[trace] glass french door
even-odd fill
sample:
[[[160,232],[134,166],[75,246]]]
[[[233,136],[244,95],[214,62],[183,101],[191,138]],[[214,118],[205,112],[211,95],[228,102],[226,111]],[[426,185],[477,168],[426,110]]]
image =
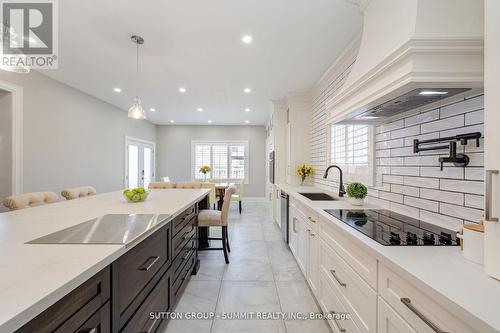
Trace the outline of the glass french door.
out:
[[[144,187],[147,188],[154,179],[155,163],[155,147],[154,143],[130,138],[126,138],[126,164],[125,187],[130,188]]]

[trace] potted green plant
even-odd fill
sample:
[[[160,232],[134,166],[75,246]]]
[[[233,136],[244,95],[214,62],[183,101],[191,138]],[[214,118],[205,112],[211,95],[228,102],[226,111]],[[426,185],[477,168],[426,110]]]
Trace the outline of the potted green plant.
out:
[[[368,193],[368,191],[367,187],[363,184],[359,182],[353,182],[348,185],[346,190],[348,197],[348,201],[353,205],[359,206],[363,205],[365,199]]]

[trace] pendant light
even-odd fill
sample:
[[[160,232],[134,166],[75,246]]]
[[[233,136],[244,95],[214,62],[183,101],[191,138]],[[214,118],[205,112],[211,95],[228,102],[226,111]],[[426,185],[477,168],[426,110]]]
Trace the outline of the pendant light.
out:
[[[146,119],[146,115],[144,110],[141,104],[141,99],[137,96],[134,98],[134,102],[132,106],[128,111],[128,117],[135,119]],[[137,61],[136,63],[137,77],[139,77],[139,46],[143,44],[144,44],[144,39],[142,37],[137,35],[133,35],[132,37],[131,35],[131,41],[136,44],[137,48],[137,52],[136,57]]]

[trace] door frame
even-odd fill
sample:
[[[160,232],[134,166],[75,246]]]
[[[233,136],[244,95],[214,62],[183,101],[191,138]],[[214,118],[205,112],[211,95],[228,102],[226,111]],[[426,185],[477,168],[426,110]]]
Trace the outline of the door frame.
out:
[[[156,178],[157,161],[156,157],[157,153],[156,146],[156,142],[138,138],[130,136],[125,136],[124,143],[124,166],[123,185],[125,189],[129,185],[127,184],[128,166],[128,150],[127,148],[129,141],[133,141],[150,145],[154,146],[153,147],[153,178],[152,180],[153,182]]]
[[[12,146],[12,168],[11,172],[12,181],[11,190],[13,195],[17,195],[23,193],[23,88],[19,86],[6,81],[0,80],[0,89],[9,92],[11,95],[11,124]]]

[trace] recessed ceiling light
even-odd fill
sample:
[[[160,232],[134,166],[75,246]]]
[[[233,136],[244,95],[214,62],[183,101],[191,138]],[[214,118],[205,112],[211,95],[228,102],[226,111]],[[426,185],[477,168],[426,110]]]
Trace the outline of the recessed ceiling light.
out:
[[[244,112],[245,110],[245,112],[249,112],[252,110],[249,108],[245,108]]]
[[[244,92],[248,94],[252,92],[253,91],[249,88],[244,88]]]
[[[251,122],[249,120],[245,120],[245,123],[248,124]]]
[[[181,93],[186,93],[187,91],[187,89],[183,87],[181,87],[177,90]]]
[[[175,123],[175,121],[174,120],[170,120],[170,123]]]
[[[157,110],[154,108],[150,108],[151,113],[152,112],[155,112]]]
[[[203,110],[203,108],[197,108],[198,113],[199,112],[202,112]]]
[[[116,87],[112,90],[116,93],[121,93],[122,91],[122,89],[118,87]]]
[[[212,122],[212,120],[208,120],[208,123],[211,124]]]
[[[252,43],[252,36],[248,35],[246,35],[242,37],[242,39],[243,43],[248,44]]]
[[[436,95],[445,95],[449,93],[446,91],[438,91],[424,90],[420,92],[419,95],[431,96]]]

